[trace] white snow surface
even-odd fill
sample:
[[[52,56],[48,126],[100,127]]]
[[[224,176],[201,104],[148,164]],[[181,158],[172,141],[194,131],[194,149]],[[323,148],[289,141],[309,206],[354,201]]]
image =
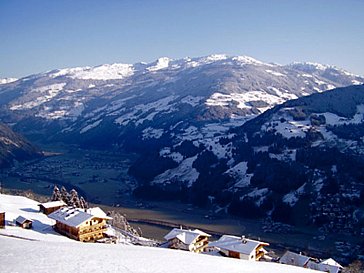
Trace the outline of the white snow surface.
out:
[[[313,273],[317,271],[275,263],[243,261],[243,260],[199,254],[183,251],[158,248],[135,246],[100,244],[90,244],[74,242],[52,243],[37,241],[29,241],[11,238],[7,238],[0,236],[0,260],[5,261],[0,264],[0,272],[4,273],[17,272],[26,272],[28,271],[42,273],[48,272],[57,273],[71,272],[86,273],[112,272],[133,273],[147,273],[151,272],[166,273],[187,273],[201,272],[218,273],[225,272],[236,273],[240,272],[251,273],[265,272],[278,273]]]
[[[268,106],[258,110],[262,112],[278,104],[285,102],[288,98],[280,97],[281,93],[277,96],[260,91],[250,91],[243,93],[238,93],[224,94],[217,92],[211,95],[211,97],[206,100],[206,105],[210,106],[214,106],[229,107],[232,102],[237,103],[237,108],[242,109],[250,109],[253,107],[249,105],[249,102],[254,101],[260,101],[267,102]],[[289,97],[292,98],[297,98],[295,97]]]
[[[63,88],[66,84],[67,83],[56,83],[58,84],[54,84],[33,89],[31,91],[32,94],[38,94],[38,95],[35,99],[31,99],[30,101],[18,104],[12,105],[9,109],[14,110],[31,109],[51,100],[53,98],[58,95],[58,94]]]
[[[233,167],[231,168],[227,171],[225,173],[232,177],[237,181],[239,182],[235,183],[234,187],[246,187],[250,185],[250,181],[253,175],[254,174],[247,174],[247,169],[248,171],[247,163],[249,162],[240,162]]]
[[[49,74],[50,77],[55,78],[61,76],[65,76],[76,79],[80,79],[87,80],[87,79],[100,80],[122,79],[134,74],[134,69],[132,65],[128,64],[120,64],[116,63],[114,64],[106,64],[94,67],[81,67],[61,69],[56,72]]]
[[[163,58],[160,58],[154,63],[155,64],[147,68],[147,70],[152,71],[157,71],[163,69],[168,68],[169,64],[171,60],[170,59],[166,57],[161,57]]]
[[[289,193],[283,196],[283,197],[282,201],[290,205],[291,207],[295,205],[299,199],[300,195],[302,195],[304,192],[304,188],[305,190],[306,183],[301,186],[301,187],[294,191],[292,191]]]
[[[17,236],[33,240],[60,242],[71,241],[66,237],[62,236],[54,231],[52,227],[55,223],[55,221],[47,217],[46,215],[39,212],[38,202],[35,201],[22,196],[16,196],[0,194],[0,211],[5,211],[5,219],[8,224],[5,229],[0,229],[0,238],[4,235],[13,236]],[[9,223],[14,223],[14,221],[18,216],[22,216],[29,219],[33,221],[33,228],[29,230],[25,229],[15,226],[10,226]],[[4,272],[1,269],[0,272]]]
[[[142,131],[143,135],[142,136],[143,140],[154,138],[154,139],[158,139],[164,134],[164,130],[162,129],[155,129],[151,127],[148,127]]]
[[[3,84],[5,84],[17,81],[19,79],[15,78],[4,78],[0,79],[0,85]]]
[[[275,76],[282,77],[286,76],[286,75],[279,72],[274,71],[270,70],[265,70],[266,72]]]
[[[199,175],[199,173],[196,169],[192,167],[193,162],[197,159],[197,155],[186,159],[181,162],[179,166],[173,169],[170,169],[159,175],[155,177],[151,184],[162,184],[173,183],[174,179],[185,183],[189,188],[196,181]]]
[[[283,116],[285,120],[284,122],[281,122],[282,115],[276,114],[274,114],[271,122],[263,124],[262,128],[260,129],[263,131],[269,131],[274,130],[275,134],[279,134],[288,139],[294,137],[301,137],[301,138],[305,137],[306,133],[311,127],[310,122],[309,120],[299,121],[295,121],[292,116],[288,114],[284,114]],[[285,111],[289,110],[287,107],[286,109],[282,109]]]
[[[210,273],[233,272],[258,273],[262,272],[281,273],[313,273],[317,271],[275,263],[246,261],[242,260],[194,253],[183,251],[160,248],[124,245],[125,244],[109,244],[83,243],[69,239],[54,232],[51,226],[55,222],[38,211],[38,202],[32,200],[25,197],[0,194],[0,211],[5,211],[7,224],[5,229],[0,229],[0,272],[5,273],[21,272],[54,273],[74,272],[83,273],[115,272],[136,273],[147,273],[151,272],[166,273],[172,272],[177,273],[209,272]],[[33,229],[28,230],[8,224],[20,215],[33,220]]]

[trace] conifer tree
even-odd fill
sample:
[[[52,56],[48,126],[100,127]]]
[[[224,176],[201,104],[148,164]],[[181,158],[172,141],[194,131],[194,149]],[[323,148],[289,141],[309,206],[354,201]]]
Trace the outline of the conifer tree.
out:
[[[53,191],[51,199],[51,201],[58,201],[62,200],[61,192],[60,191],[57,185],[55,185]]]
[[[70,205],[70,201],[69,194],[63,185],[61,188],[61,197],[62,201],[66,203],[68,205]]]
[[[88,207],[88,204],[83,197],[82,195],[80,198],[80,208],[85,209],[89,208]]]
[[[78,208],[82,207],[80,205],[80,200],[78,196],[78,192],[74,189],[73,188],[70,192],[69,197],[69,205],[74,207]]]

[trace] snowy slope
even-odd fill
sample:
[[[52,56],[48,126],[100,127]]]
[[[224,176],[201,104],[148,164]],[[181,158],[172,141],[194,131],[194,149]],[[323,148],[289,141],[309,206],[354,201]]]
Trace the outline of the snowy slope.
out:
[[[230,272],[278,272],[282,273],[317,272],[301,268],[272,263],[243,261],[235,259],[198,254],[182,251],[136,246],[83,243],[71,240],[53,232],[50,226],[54,222],[43,214],[38,212],[37,202],[24,197],[5,195],[0,194],[0,211],[5,211],[7,223],[12,221],[20,214],[33,220],[33,230],[27,230],[7,225],[5,229],[0,229],[0,272],[21,272],[28,271],[41,273],[46,272],[60,273],[67,272],[131,272],[135,273],[150,272],[173,272],[177,273],[188,272],[209,272],[213,273]],[[8,236],[18,236],[14,238]]]
[[[5,229],[0,229],[0,235],[18,236],[33,240],[65,242],[71,240],[53,231],[52,225],[54,225],[56,221],[49,219],[46,215],[39,212],[38,202],[22,196],[14,196],[10,195],[0,194],[0,211],[5,211],[6,221],[8,224],[15,223],[15,219],[19,216],[22,216],[33,221],[33,229],[30,230],[22,229],[16,226],[7,225]]]
[[[190,253],[183,251],[151,248],[136,246],[93,244],[54,242],[50,243],[44,242],[34,242],[9,238],[0,237],[0,261],[0,271],[4,273],[11,272],[22,272],[30,269],[34,272],[50,272],[54,273],[75,272],[83,273],[104,272],[142,273],[156,272],[160,273],[167,272],[181,273],[206,272],[214,273],[229,272],[236,273],[240,272],[253,273],[263,272],[282,273],[303,273],[318,272],[312,270],[273,263],[243,261],[231,258],[217,257],[207,255]]]
[[[0,122],[0,167],[7,167],[11,165],[16,161],[20,161],[32,159],[41,157],[42,155],[41,151],[36,147],[34,146],[22,136],[14,132],[11,128],[7,126]]]

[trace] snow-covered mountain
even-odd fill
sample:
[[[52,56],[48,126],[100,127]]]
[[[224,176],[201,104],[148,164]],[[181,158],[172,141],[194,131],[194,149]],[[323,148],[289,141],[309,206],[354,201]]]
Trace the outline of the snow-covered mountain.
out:
[[[7,122],[12,123],[29,136],[34,132],[37,138],[47,137],[77,140],[83,142],[97,144],[99,135],[107,136],[111,144],[123,142],[125,132],[131,130],[144,139],[158,139],[162,137],[173,139],[174,144],[182,141],[187,137],[200,141],[210,134],[218,134],[235,124],[240,125],[246,120],[270,108],[287,100],[338,87],[364,82],[364,78],[334,67],[308,63],[296,63],[289,65],[281,65],[264,63],[247,56],[230,57],[225,55],[212,55],[204,57],[175,60],[167,58],[161,58],[151,63],[101,65],[96,67],[84,67],[55,70],[27,77],[0,87],[0,105],[2,110],[1,119]],[[214,122],[220,123],[215,127]]]
[[[3,84],[5,84],[13,82],[19,80],[16,78],[4,78],[0,79],[0,85]]]
[[[195,203],[203,205],[211,200],[222,208],[230,206],[233,199],[237,209],[244,194],[260,206],[271,191],[271,187],[283,185],[278,180],[290,184],[283,190],[275,190],[281,195],[274,195],[275,201],[269,204],[277,205],[288,190],[303,192],[300,188],[308,167],[304,164],[296,169],[293,163],[300,153],[292,143],[298,143],[308,135],[314,139],[331,135],[333,130],[325,129],[318,133],[309,125],[310,119],[300,122],[279,115],[265,124],[266,132],[278,131],[285,135],[273,144],[267,133],[261,136],[259,145],[251,146],[259,134],[257,130],[251,137],[248,133],[239,133],[241,129],[233,130],[256,116],[262,115],[247,124],[253,124],[275,110],[267,110],[288,100],[321,93],[328,102],[332,97],[321,92],[337,87],[363,83],[364,78],[335,67],[312,63],[296,63],[285,65],[265,63],[246,56],[211,55],[205,57],[174,60],[163,58],[151,63],[101,65],[97,67],[72,68],[56,70],[31,76],[0,86],[1,119],[9,123],[32,139],[51,142],[56,141],[71,142],[91,148],[123,149],[140,155],[139,159],[128,171],[138,179],[140,187],[136,191],[137,195],[147,197],[152,193],[180,198],[186,198]],[[286,173],[289,180],[273,176],[270,187],[257,186],[268,179],[260,171],[261,179],[251,168],[258,168],[264,158],[280,164],[270,166],[271,173]],[[357,121],[357,117],[341,115],[328,109],[327,114],[316,117],[318,124],[324,119],[341,121],[346,117]],[[289,147],[274,153],[274,148],[287,142]],[[297,107],[293,107],[298,117],[305,117]],[[285,200],[292,200],[299,194],[292,193]],[[355,115],[361,106],[357,105],[351,110]],[[360,147],[360,136],[358,141],[351,145]],[[279,166],[286,161],[291,167]],[[352,97],[344,95],[340,102]],[[263,212],[271,211],[272,206],[268,206]],[[311,97],[301,101],[308,103]],[[257,216],[261,212],[258,205]],[[296,174],[301,175],[293,179]],[[237,138],[243,142],[238,143]]]
[[[288,101],[269,110],[237,127],[227,131],[222,135],[210,135],[208,146],[194,146],[195,140],[186,140],[181,144],[161,149],[158,156],[146,155],[131,167],[131,173],[144,182],[135,192],[136,196],[158,199],[175,199],[209,208],[216,213],[223,211],[246,218],[269,218],[275,221],[297,225],[318,226],[320,234],[324,237],[333,233],[357,235],[363,235],[364,221],[364,185],[363,181],[364,147],[364,85],[341,88]],[[358,241],[358,245],[351,247],[350,255],[354,257],[363,251],[363,243]],[[173,165],[166,159],[171,159],[179,164]]]
[[[258,217],[270,215],[274,220],[295,223],[294,215],[297,210],[304,211],[306,218],[305,224],[316,224],[322,227],[322,232],[346,232],[352,234],[360,233],[364,222],[363,200],[364,192],[363,174],[364,152],[364,85],[341,88],[288,101],[269,110],[239,127],[231,130],[223,137],[215,137],[211,147],[202,150],[180,149],[180,157],[185,159],[176,167],[156,176],[152,182],[137,191],[142,197],[153,191],[166,196],[175,196],[182,199],[187,193],[195,204],[209,205],[213,201],[215,209],[227,208],[231,213],[247,217]],[[144,166],[139,163],[134,166],[136,174]],[[220,157],[216,150],[225,155]],[[194,162],[189,164],[189,159]]]

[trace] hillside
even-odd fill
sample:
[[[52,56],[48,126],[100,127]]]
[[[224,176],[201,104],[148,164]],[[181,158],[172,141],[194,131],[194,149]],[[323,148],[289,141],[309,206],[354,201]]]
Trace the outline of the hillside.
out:
[[[139,159],[129,170],[129,174],[136,178],[140,186],[170,181],[182,181],[178,187],[191,186],[203,170],[198,159],[212,153],[211,165],[215,159],[229,161],[232,156],[232,148],[229,141],[220,141],[220,139],[230,138],[229,129],[243,125],[246,121],[287,100],[322,92],[332,88],[363,83],[364,78],[350,73],[337,67],[313,63],[296,63],[285,65],[266,63],[247,56],[209,55],[211,56],[174,60],[167,58],[161,58],[151,63],[121,64],[107,64],[94,67],[83,67],[59,69],[26,77],[0,86],[0,118],[32,140],[47,144],[60,143],[75,144],[87,149],[100,149],[139,154]]]
[[[146,272],[174,272],[178,273],[191,272],[214,272],[218,273],[226,271],[233,272],[246,272],[251,273],[260,272],[301,273],[318,272],[311,270],[274,263],[258,262],[251,262],[229,258],[198,254],[182,251],[148,247],[106,244],[81,243],[66,238],[54,232],[51,227],[52,221],[37,211],[37,203],[24,197],[0,195],[0,211],[6,211],[6,217],[8,222],[12,221],[17,215],[23,215],[30,218],[34,221],[34,230],[25,230],[18,227],[7,226],[6,229],[0,229],[0,261],[0,271],[5,273],[26,271],[39,272],[129,272],[137,273]],[[3,234],[11,234],[24,239],[7,237]]]
[[[320,235],[324,236],[329,233],[361,234],[364,222],[363,201],[363,112],[363,78],[334,67],[311,63],[298,63],[283,65],[264,63],[246,56],[230,57],[223,55],[212,55],[206,57],[176,60],[162,58],[153,63],[142,63],[131,65],[116,64],[94,67],[61,69],[31,76],[0,86],[2,118],[31,138],[47,144],[58,142],[78,145],[89,150],[100,149],[115,154],[137,154],[137,159],[119,168],[120,172],[129,172],[123,176],[114,176],[108,180],[93,174],[87,183],[114,183],[119,188],[110,193],[121,199],[133,190],[136,197],[155,200],[176,200],[210,209],[212,214],[226,212],[248,218],[271,218],[276,221],[307,226],[314,225],[320,228]],[[59,162],[52,161],[43,168],[58,173],[62,180],[63,169]],[[75,181],[83,167],[78,161],[71,161],[77,163],[76,170],[69,170]],[[96,172],[100,167],[95,156],[90,169]],[[355,257],[362,247],[359,243],[351,249]],[[115,169],[118,165],[105,162],[105,169]],[[329,89],[350,84],[357,84],[346,88]],[[77,186],[88,189],[83,180]],[[76,167],[73,163],[66,162],[66,166]]]
[[[5,167],[11,166],[14,161],[21,161],[38,158],[42,156],[42,152],[36,147],[20,135],[16,133],[10,128],[4,124],[0,123],[0,168]]]

